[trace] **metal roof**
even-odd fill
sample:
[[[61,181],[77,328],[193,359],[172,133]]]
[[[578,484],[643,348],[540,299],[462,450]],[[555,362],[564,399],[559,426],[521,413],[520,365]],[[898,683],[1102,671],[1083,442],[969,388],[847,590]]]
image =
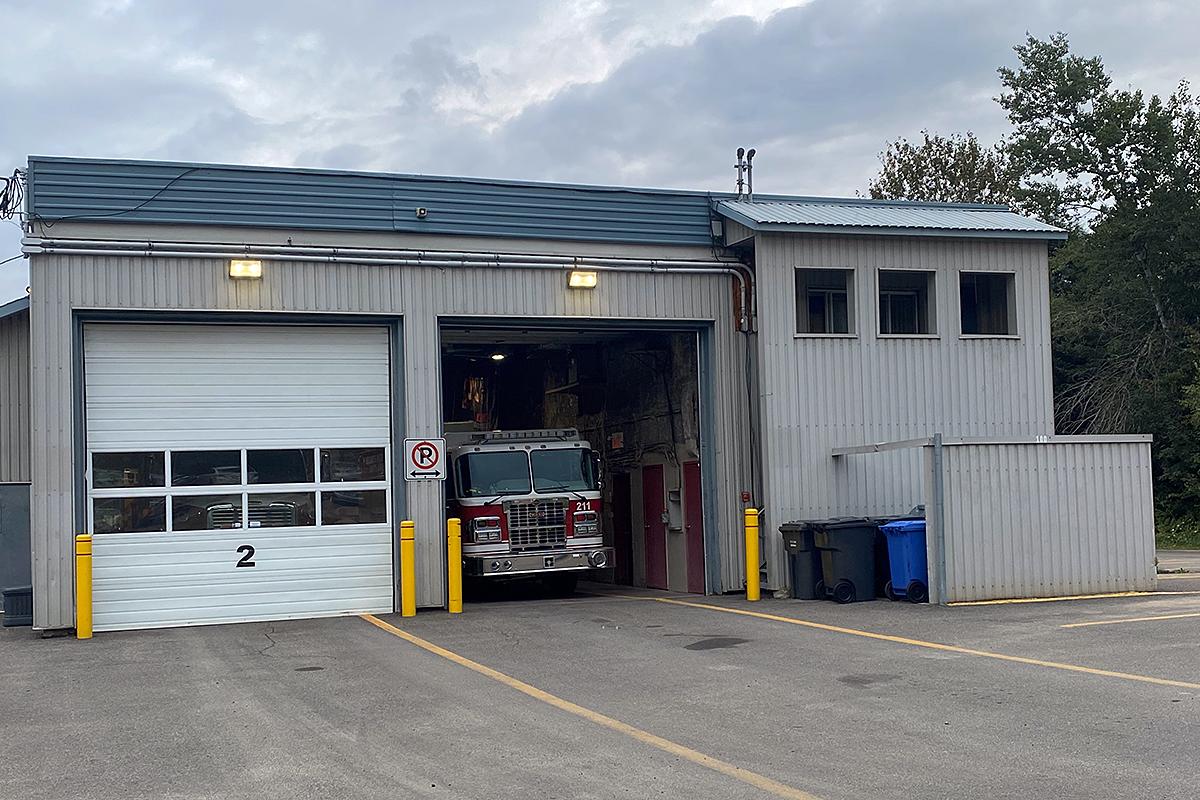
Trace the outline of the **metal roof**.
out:
[[[807,199],[758,201],[724,200],[716,204],[720,213],[757,231],[785,231],[827,233],[886,233],[896,235],[993,237],[1047,239],[1066,239],[1067,233],[1061,229],[1015,213],[1000,205],[916,203],[881,201],[822,200]]]
[[[28,207],[32,218],[50,224],[65,220],[242,226],[319,230],[394,231],[418,233],[646,243],[708,245],[712,244],[711,201],[707,193],[539,183],[487,179],[245,166],[44,157],[29,158]]]
[[[0,305],[0,319],[2,319],[16,314],[28,310],[30,302],[27,296]]]
[[[656,244],[712,245],[714,211],[758,230],[908,235],[1010,236],[1029,238],[1065,238],[1065,232],[994,206],[761,195],[755,202],[744,202],[727,193],[546,183],[492,179],[192,163],[30,156],[27,205],[31,218],[51,228],[56,222],[70,220],[127,223],[193,224],[319,230],[375,231]]]

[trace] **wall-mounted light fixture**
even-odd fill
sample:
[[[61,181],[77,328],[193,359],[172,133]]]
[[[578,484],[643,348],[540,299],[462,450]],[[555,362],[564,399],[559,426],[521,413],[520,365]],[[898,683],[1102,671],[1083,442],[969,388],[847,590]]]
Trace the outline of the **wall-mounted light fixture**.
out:
[[[572,270],[569,274],[568,279],[568,287],[574,289],[594,289],[597,285],[597,271]]]
[[[229,262],[228,274],[230,278],[239,279],[260,279],[262,276],[262,263],[260,260],[238,259],[234,259]]]
[[[503,361],[506,357],[505,353],[496,352],[489,355],[490,359],[496,362]]]

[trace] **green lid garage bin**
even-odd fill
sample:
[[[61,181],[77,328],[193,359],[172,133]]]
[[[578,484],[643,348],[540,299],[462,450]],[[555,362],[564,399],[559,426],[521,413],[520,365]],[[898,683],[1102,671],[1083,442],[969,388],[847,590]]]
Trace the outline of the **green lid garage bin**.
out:
[[[818,586],[821,582],[821,556],[814,543],[814,528],[811,522],[793,521],[780,526],[789,565],[791,596],[796,599],[824,599],[824,591],[818,592]]]

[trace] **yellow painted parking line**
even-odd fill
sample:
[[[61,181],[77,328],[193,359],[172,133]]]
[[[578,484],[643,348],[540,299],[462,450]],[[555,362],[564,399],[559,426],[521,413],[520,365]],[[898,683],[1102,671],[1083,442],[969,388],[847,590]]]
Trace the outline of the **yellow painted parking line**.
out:
[[[816,796],[651,733],[556,696],[520,680],[479,663],[394,626],[370,614],[365,614],[360,617],[381,629],[438,656],[483,675],[544,703],[587,720],[595,724],[623,734],[670,754],[740,781],[775,796],[789,800],[820,800]]]
[[[1114,671],[1064,663],[1004,654],[880,633],[813,622],[791,617],[691,601],[657,598],[658,602],[704,609],[796,625],[831,632],[934,650],[1086,674],[1151,684],[1196,690],[1200,690],[1200,683],[1196,683]]]
[[[1177,595],[1200,595],[1200,590],[1174,590],[1148,591],[1136,591],[1053,597],[1000,599],[992,600],[962,601],[950,602],[947,606],[958,607],[995,605],[1041,603],[1101,599]]]
[[[1170,614],[1139,617],[1133,617],[1074,623],[1060,625],[1061,628],[1075,628],[1126,623],[1143,622],[1150,622],[1164,620],[1170,620],[1200,617],[1200,612],[1193,612],[1189,613]]]

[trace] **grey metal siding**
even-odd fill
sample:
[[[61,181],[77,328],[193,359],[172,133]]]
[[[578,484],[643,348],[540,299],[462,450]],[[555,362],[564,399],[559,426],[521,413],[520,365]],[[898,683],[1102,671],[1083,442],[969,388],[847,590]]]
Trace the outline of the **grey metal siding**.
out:
[[[939,431],[951,436],[1024,436],[1053,433],[1047,252],[1045,242],[988,240],[759,234],[756,245],[760,332],[759,341],[765,495],[764,553],[773,582],[784,574],[784,554],[776,528],[783,521],[851,514],[888,514],[903,511],[922,501],[923,465],[918,451],[898,451],[873,458],[830,458],[832,447],[923,437]],[[796,338],[794,269],[798,267],[855,269],[855,338]],[[878,338],[877,333],[876,269],[913,268],[936,271],[936,309],[939,338]],[[960,339],[958,269],[1009,271],[1015,272],[1018,339]]]
[[[712,243],[710,202],[706,193],[444,177],[180,163],[34,157],[29,158],[29,208],[36,221],[96,220],[108,223],[202,223],[211,225],[313,230],[393,231],[570,240],[705,245]],[[427,209],[425,217],[417,217],[417,208]]]
[[[1001,598],[1057,596],[1153,589],[1155,584],[1155,552],[1150,445],[1147,441],[1122,443],[1056,443],[1021,445],[991,444],[944,447],[946,575],[947,602]]]
[[[723,587],[741,586],[739,490],[744,486],[748,455],[745,416],[744,348],[734,327],[729,276],[604,273],[596,291],[567,292],[563,273],[557,270],[408,268],[340,263],[266,262],[262,281],[230,281],[225,260],[92,256],[34,256],[32,260],[33,304],[34,488],[32,500],[36,626],[53,628],[72,626],[71,545],[74,481],[82,472],[74,462],[71,364],[73,342],[72,313],[78,309],[348,313],[404,316],[404,407],[405,435],[433,434],[441,429],[438,316],[474,316],[710,320],[714,322],[715,463]],[[407,512],[418,528],[418,602],[423,606],[440,606],[444,597],[443,498],[440,484],[421,482],[407,486]],[[442,249],[487,249],[487,241],[447,238]],[[671,248],[647,248],[645,257],[668,258],[681,253]]]
[[[27,310],[0,319],[0,483],[15,482],[29,482],[31,474],[30,433],[30,315]]]
[[[727,218],[723,222],[724,242],[728,245],[732,245],[750,239],[755,235],[755,231],[747,226],[733,219]]]

